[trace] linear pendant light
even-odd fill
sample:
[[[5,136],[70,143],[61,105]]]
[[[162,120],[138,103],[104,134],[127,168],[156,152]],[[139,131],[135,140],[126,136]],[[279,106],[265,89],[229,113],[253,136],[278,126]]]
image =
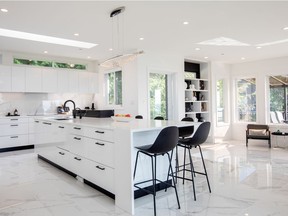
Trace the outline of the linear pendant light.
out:
[[[129,62],[133,61],[137,56],[144,53],[144,51],[140,51],[129,53],[124,53],[123,50],[120,52],[119,47],[120,49],[120,44],[119,25],[119,19],[117,19],[117,26],[118,32],[117,45],[119,54],[118,54],[111,58],[109,58],[100,63],[99,65],[106,68],[112,68],[121,67]],[[125,6],[114,9],[110,14],[110,18],[114,19],[113,18],[119,15],[125,11]],[[112,31],[112,36],[113,34],[113,29]],[[122,45],[122,49],[123,49],[123,43]],[[113,36],[112,39],[113,41]]]

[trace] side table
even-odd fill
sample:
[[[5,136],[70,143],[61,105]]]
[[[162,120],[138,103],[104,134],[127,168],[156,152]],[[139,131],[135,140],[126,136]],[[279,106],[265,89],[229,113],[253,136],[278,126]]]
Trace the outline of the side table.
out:
[[[281,147],[283,148],[288,147],[288,143],[286,142],[286,138],[288,135],[288,133],[284,132],[276,131],[278,132],[272,132],[271,134],[276,137],[276,141],[277,145],[276,146],[274,142],[274,147]],[[280,141],[279,139],[280,137]]]

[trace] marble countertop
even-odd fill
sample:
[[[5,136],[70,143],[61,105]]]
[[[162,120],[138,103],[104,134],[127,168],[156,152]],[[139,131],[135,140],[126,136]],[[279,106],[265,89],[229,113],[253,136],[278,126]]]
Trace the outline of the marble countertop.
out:
[[[55,122],[63,124],[67,124],[79,126],[95,127],[99,128],[108,129],[119,129],[130,130],[131,132],[155,130],[155,129],[159,129],[159,130],[165,127],[172,126],[176,126],[180,127],[192,125],[198,126],[202,123],[180,121],[162,120],[156,120],[136,119],[132,119],[128,122],[116,121],[111,118],[100,118],[84,117],[81,119],[78,117],[74,119],[70,117],[68,119],[62,120],[58,120],[64,118],[65,118],[65,116],[61,117],[57,116],[51,117],[40,117],[36,116],[35,119],[38,120],[44,121]]]

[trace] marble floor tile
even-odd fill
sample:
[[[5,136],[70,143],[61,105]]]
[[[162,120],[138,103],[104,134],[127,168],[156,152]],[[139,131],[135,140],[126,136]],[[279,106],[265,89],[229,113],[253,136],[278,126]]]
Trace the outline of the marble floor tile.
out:
[[[192,183],[179,181],[177,185],[181,207],[178,210],[174,190],[169,188],[167,192],[161,191],[157,193],[157,215],[174,216],[221,216],[225,215],[248,216],[288,216],[288,149],[278,148],[269,149],[266,142],[252,142],[247,149],[243,142],[230,141],[219,144],[205,144],[202,148],[205,159],[212,191],[209,193],[206,180],[204,176],[197,175],[195,179],[197,200],[194,202]],[[122,210],[114,206],[114,200],[97,191],[39,159],[33,149],[0,154],[0,216],[62,216],[66,215],[73,216],[129,216]],[[148,216],[153,215],[153,207],[152,196],[147,196],[135,200],[135,216]],[[198,149],[192,149],[194,165],[196,170],[201,170],[202,166]]]

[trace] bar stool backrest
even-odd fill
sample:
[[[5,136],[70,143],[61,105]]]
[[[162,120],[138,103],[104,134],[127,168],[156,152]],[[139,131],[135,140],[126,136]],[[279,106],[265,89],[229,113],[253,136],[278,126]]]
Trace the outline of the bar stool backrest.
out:
[[[164,117],[160,116],[157,116],[153,119],[156,120],[164,120]]]
[[[178,142],[179,133],[178,131],[178,127],[174,126],[170,126],[163,129],[160,132],[152,146],[149,148],[149,152],[154,153],[165,153],[170,151],[173,149],[174,149]]]
[[[194,126],[186,126],[182,127],[179,127],[179,137],[183,138],[192,136],[192,135],[194,131]],[[186,117],[181,120],[182,121],[192,121],[193,123],[193,119],[190,117]]]
[[[141,115],[137,115],[136,114],[135,119],[143,119],[143,116]]]
[[[209,122],[203,122],[198,128],[192,138],[191,138],[189,143],[192,145],[199,145],[203,143],[207,140],[209,134],[210,128],[211,123]]]

